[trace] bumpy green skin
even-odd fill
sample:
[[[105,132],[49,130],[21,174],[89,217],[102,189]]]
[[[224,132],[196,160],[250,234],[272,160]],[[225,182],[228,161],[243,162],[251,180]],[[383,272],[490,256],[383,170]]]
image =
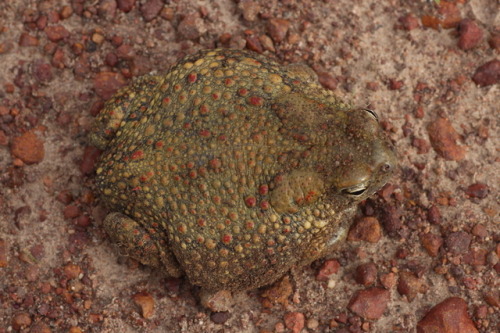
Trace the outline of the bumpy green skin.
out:
[[[98,166],[96,181],[102,199],[113,212],[103,221],[107,232],[124,252],[146,264],[163,268],[168,275],[177,276],[185,273],[191,282],[210,292],[255,288],[275,281],[294,265],[304,265],[324,255],[342,238],[357,202],[366,198],[385,184],[395,163],[395,157],[374,116],[365,110],[354,109],[320,86],[313,71],[304,65],[283,66],[272,60],[248,51],[219,49],[203,51],[183,59],[164,75],[141,77],[119,92],[107,103],[94,124],[90,138],[92,143],[104,151]],[[360,183],[365,190],[362,194],[345,193],[357,189]]]

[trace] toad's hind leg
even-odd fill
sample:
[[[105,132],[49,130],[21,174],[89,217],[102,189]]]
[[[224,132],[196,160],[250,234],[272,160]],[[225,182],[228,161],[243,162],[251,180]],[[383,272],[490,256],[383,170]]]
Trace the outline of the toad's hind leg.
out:
[[[90,143],[101,150],[105,150],[110,142],[112,141],[123,122],[132,117],[136,116],[135,112],[145,107],[147,110],[153,97],[152,92],[156,91],[158,86],[162,81],[162,77],[146,75],[135,79],[131,84],[121,89],[116,93],[106,103],[103,108],[94,120],[89,137]]]
[[[161,234],[155,229],[146,228],[129,217],[121,213],[114,212],[107,215],[103,223],[103,226],[113,243],[115,243],[124,254],[140,262],[145,265],[156,267],[165,267],[168,275],[174,277],[180,277],[182,272],[173,254],[168,248],[166,242],[167,236]]]

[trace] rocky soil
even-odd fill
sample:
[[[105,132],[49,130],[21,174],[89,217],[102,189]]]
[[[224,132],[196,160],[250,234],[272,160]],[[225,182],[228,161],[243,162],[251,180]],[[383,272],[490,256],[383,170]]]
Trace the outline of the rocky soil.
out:
[[[500,32],[500,4],[495,0],[426,1],[422,0],[355,1],[349,0],[195,0],[19,0],[0,2],[0,333],[13,332],[434,332],[498,332],[500,328],[499,302],[500,244],[499,198]],[[371,199],[362,203],[345,244],[336,252],[306,268],[295,269],[273,285],[236,296],[233,312],[211,312],[200,307],[196,289],[184,279],[170,279],[117,253],[100,227],[105,212],[92,192],[93,167],[100,153],[85,140],[92,120],[108,97],[132,78],[150,72],[163,72],[182,55],[213,47],[247,48],[274,57],[283,63],[304,62],[314,68],[324,86],[356,104],[376,110],[400,157],[399,169],[393,180]]]

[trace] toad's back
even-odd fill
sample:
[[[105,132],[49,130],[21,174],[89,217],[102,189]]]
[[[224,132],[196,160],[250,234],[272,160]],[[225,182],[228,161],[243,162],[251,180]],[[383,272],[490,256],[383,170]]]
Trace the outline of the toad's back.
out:
[[[332,158],[344,156],[343,145],[349,106],[342,103],[314,82],[314,74],[304,66],[282,66],[269,59],[249,52],[233,50],[208,50],[185,58],[164,75],[142,77],[113,97],[98,117],[91,136],[93,143],[104,150],[97,172],[97,185],[110,209],[127,215],[147,230],[146,237],[153,235],[159,242],[157,247],[171,250],[182,270],[187,273],[192,283],[214,290],[255,287],[271,282],[295,263],[312,260],[319,255],[335,235],[343,207],[337,206],[329,199],[326,180],[337,176],[332,165]]]

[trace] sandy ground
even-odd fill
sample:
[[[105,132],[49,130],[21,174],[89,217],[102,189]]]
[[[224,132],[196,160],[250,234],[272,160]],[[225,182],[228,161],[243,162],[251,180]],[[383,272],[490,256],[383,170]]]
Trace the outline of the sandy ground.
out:
[[[320,332],[414,332],[418,323],[432,307],[453,295],[465,301],[468,313],[456,317],[482,332],[499,332],[499,210],[498,121],[500,112],[499,65],[480,66],[499,58],[500,17],[498,0],[469,0],[436,3],[432,1],[325,1],[298,0],[238,1],[225,0],[169,1],[49,1],[19,0],[0,3],[0,333],[15,331],[32,332],[293,332]],[[185,279],[170,279],[117,254],[99,225],[105,213],[92,193],[92,168],[97,153],[86,144],[87,131],[103,100],[132,77],[153,71],[162,72],[182,55],[217,46],[253,49],[274,56],[284,63],[304,61],[317,71],[323,84],[344,98],[377,111],[399,154],[400,166],[390,185],[360,206],[359,216],[371,216],[382,229],[382,238],[371,241],[348,241],[327,259],[341,267],[323,281],[318,281],[325,259],[290,273],[283,284],[237,295],[232,313],[210,313],[199,306],[195,290]],[[382,312],[374,318],[352,307],[357,291],[376,287],[390,297],[386,304],[378,298],[371,307]],[[374,263],[375,273],[360,272],[359,265]],[[271,291],[277,293],[279,300],[263,297]],[[374,231],[363,231],[362,236],[370,238]]]

